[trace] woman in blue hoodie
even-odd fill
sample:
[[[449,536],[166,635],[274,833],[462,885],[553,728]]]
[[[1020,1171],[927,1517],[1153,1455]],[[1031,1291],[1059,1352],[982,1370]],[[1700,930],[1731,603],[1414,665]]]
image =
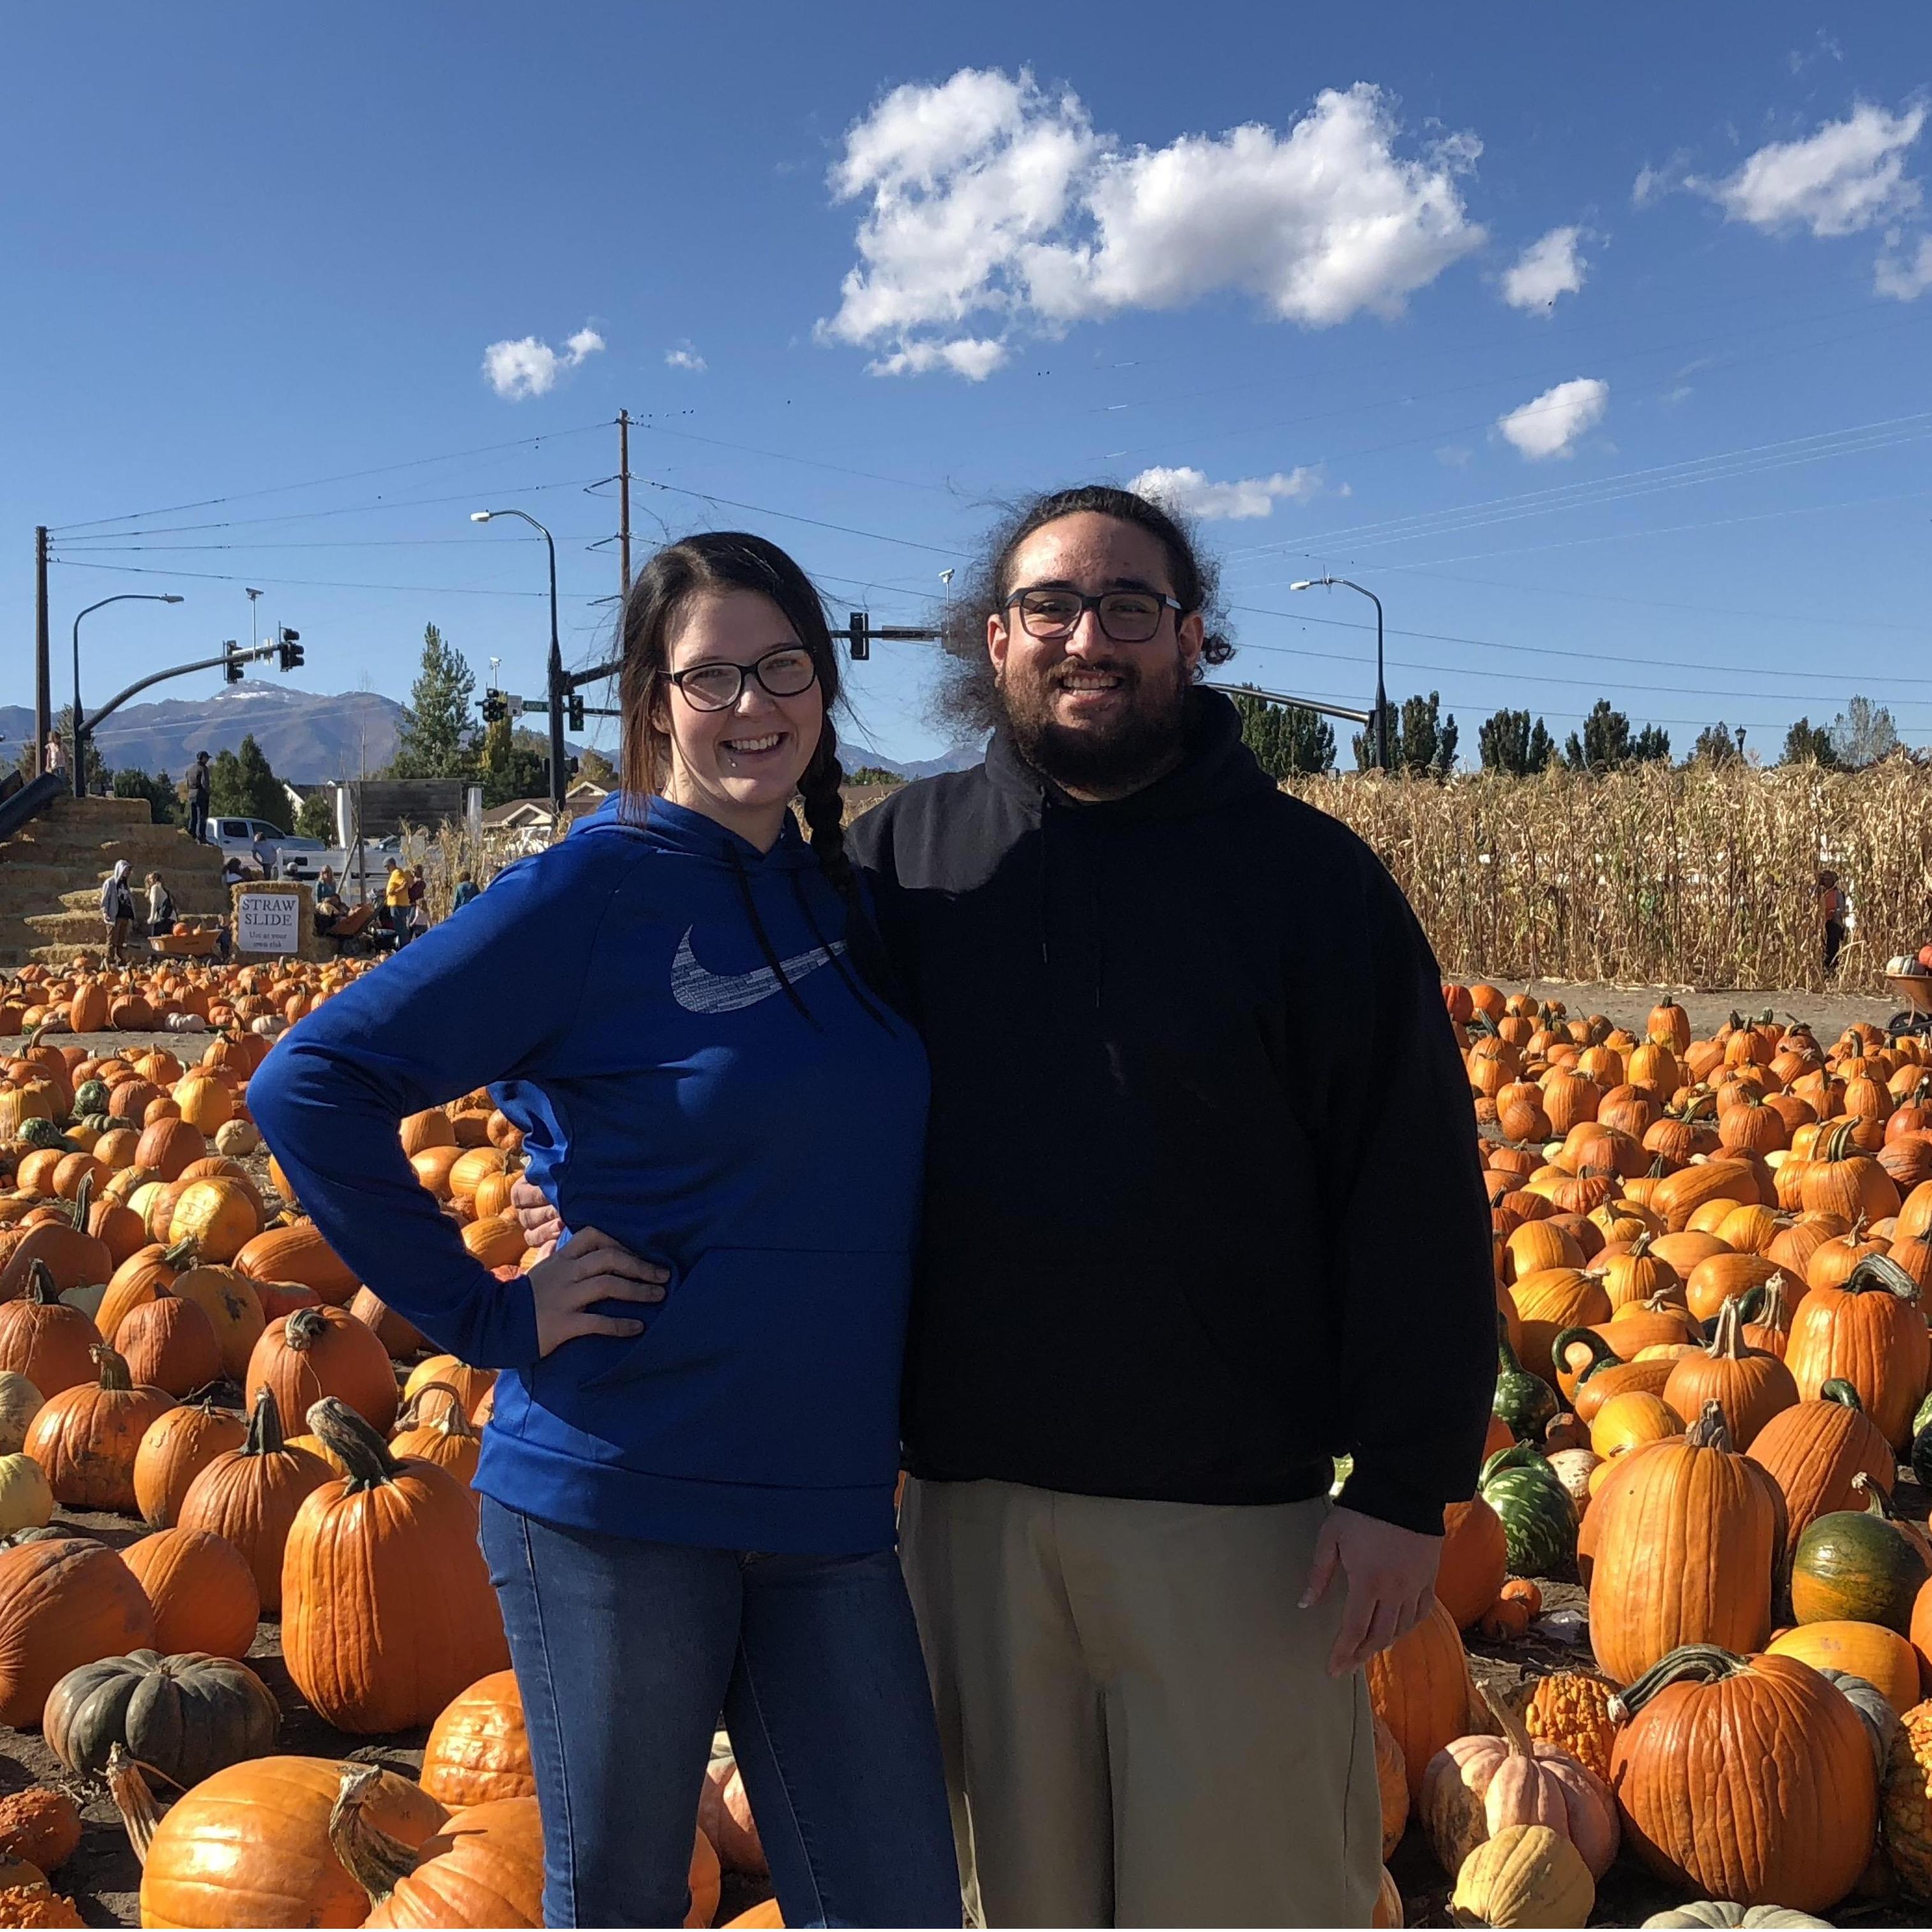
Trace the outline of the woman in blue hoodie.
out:
[[[564,840],[502,873],[471,908],[319,1008],[280,1042],[250,1082],[250,1106],[300,1200],[357,1274],[442,1348],[500,1374],[478,1474],[483,1534],[524,1706],[545,1830],[548,1922],[608,1925],[681,1923],[694,1814],[719,1711],[730,1729],[788,1924],[958,1925],[958,1878],[930,1697],[894,1546],[898,1380],[921,1176],[928,1075],[843,851],[835,733],[838,666],[817,593],[790,557],[755,536],[711,533],[660,551],[632,588],[622,618],[622,790]],[[400,1152],[398,1120],[485,1084],[524,1136],[530,1173],[577,1233],[526,1276],[502,1282],[472,1258]],[[809,844],[790,812],[801,796]]]

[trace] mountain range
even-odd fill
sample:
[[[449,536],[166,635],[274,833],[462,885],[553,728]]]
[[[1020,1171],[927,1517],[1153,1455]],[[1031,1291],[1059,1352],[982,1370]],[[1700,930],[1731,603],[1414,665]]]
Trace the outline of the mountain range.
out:
[[[199,751],[234,750],[251,733],[276,775],[298,785],[380,772],[395,756],[404,707],[391,699],[371,692],[311,693],[281,683],[246,679],[209,695],[126,706],[108,720],[98,736],[102,756],[110,770],[129,767],[179,777]],[[938,758],[910,761],[892,759],[865,746],[842,742],[841,759],[848,770],[867,764],[880,766],[910,779],[968,767],[980,760],[977,748],[959,746]],[[0,765],[11,765],[20,745],[32,736],[33,713],[28,706],[0,706]],[[544,723],[540,714],[526,713],[520,728],[542,735]]]

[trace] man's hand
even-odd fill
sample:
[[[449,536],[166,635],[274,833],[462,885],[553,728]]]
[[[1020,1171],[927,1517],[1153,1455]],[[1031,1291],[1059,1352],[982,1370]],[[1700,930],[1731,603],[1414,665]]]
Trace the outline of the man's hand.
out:
[[[526,1246],[545,1258],[553,1253],[563,1231],[560,1211],[536,1185],[520,1177],[512,1185],[510,1200],[523,1228]]]
[[[1310,1576],[1299,1606],[1306,1610],[1324,1599],[1339,1570],[1346,1579],[1346,1598],[1341,1625],[1328,1664],[1331,1677],[1344,1676],[1408,1633],[1424,1614],[1435,1585],[1442,1537],[1418,1533],[1339,1506],[1330,1512],[1318,1537]]]
[[[644,1330],[641,1321],[591,1312],[592,1304],[612,1300],[653,1304],[664,1300],[668,1273],[662,1268],[644,1261],[596,1229],[586,1229],[574,1235],[566,1250],[532,1267],[527,1276],[533,1293],[540,1355],[546,1356],[566,1341],[584,1335],[634,1336]]]

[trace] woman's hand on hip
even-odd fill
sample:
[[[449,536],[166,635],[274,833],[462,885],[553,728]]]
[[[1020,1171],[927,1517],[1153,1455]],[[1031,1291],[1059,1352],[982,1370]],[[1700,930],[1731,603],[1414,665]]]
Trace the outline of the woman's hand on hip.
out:
[[[524,1234],[526,1246],[545,1257],[553,1252],[563,1230],[560,1212],[537,1186],[520,1177],[514,1182],[511,1192],[511,1202]]]
[[[533,1294],[540,1355],[546,1356],[565,1342],[586,1334],[632,1337],[643,1331],[644,1324],[638,1319],[593,1312],[592,1304],[614,1301],[657,1304],[664,1300],[668,1270],[641,1258],[600,1231],[587,1229],[574,1234],[566,1249],[532,1267],[527,1276]]]

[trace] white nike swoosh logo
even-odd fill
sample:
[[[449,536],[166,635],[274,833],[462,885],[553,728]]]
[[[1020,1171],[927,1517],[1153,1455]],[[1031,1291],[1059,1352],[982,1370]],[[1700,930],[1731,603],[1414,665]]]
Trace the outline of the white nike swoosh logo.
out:
[[[692,947],[692,928],[687,928],[680,943],[671,968],[671,992],[676,1003],[688,1012],[711,1014],[735,1012],[746,1009],[778,994],[782,990],[778,976],[768,966],[747,973],[728,975],[712,974],[697,962]],[[794,983],[846,950],[844,941],[834,941],[828,949],[818,947],[779,962],[785,978]]]

